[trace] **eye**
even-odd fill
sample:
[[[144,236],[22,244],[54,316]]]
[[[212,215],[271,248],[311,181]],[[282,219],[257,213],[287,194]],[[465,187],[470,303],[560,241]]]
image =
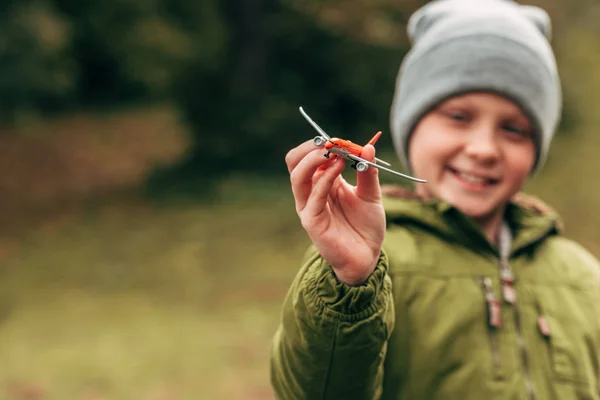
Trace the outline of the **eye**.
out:
[[[514,124],[504,124],[502,128],[507,132],[511,134],[523,137],[527,137],[531,135],[530,134],[528,130],[523,128],[518,125]]]
[[[467,119],[467,117],[465,115],[457,113],[453,113],[449,115],[450,117],[451,118],[456,121],[466,121]]]
[[[468,114],[464,112],[455,110],[446,110],[448,111],[443,111],[443,114],[448,118],[456,122],[466,122],[470,119],[469,118]]]

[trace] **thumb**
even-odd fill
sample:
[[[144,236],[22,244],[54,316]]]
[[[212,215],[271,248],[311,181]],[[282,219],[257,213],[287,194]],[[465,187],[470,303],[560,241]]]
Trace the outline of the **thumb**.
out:
[[[357,178],[356,195],[364,201],[373,202],[377,202],[381,201],[381,190],[378,177],[378,169],[370,166],[367,171],[361,172],[357,172]],[[363,147],[361,157],[368,161],[375,162],[375,149],[373,145],[368,144]]]

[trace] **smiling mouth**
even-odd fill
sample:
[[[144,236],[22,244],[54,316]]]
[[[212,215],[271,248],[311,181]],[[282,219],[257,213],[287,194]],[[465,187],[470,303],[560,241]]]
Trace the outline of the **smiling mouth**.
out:
[[[457,170],[448,166],[449,171],[456,177],[462,181],[472,185],[483,186],[490,186],[499,183],[499,179],[477,176]]]

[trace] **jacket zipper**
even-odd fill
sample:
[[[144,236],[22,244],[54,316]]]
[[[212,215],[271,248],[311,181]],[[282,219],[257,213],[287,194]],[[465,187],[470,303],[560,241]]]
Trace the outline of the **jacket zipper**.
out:
[[[503,294],[504,300],[513,306],[517,339],[522,359],[526,385],[530,400],[535,400],[536,397],[529,369],[529,360],[522,330],[519,308],[517,304],[517,299],[516,292],[514,289],[514,276],[510,266],[506,257],[500,257],[500,273],[503,289]]]
[[[480,283],[484,291],[487,305],[488,307],[488,324],[490,328],[490,341],[495,374],[500,374],[501,362],[497,338],[497,329],[501,327],[502,323],[501,316],[501,305],[499,300],[497,299],[493,290],[492,281],[490,277],[480,278]]]

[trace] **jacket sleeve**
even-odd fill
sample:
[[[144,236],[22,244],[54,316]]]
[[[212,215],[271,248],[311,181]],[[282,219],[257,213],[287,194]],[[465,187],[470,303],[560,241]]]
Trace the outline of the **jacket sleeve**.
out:
[[[278,399],[288,400],[297,399],[376,399],[380,397],[383,379],[383,366],[388,340],[394,327],[394,315],[391,278],[387,275],[388,261],[386,254],[382,252],[376,268],[364,284],[357,286],[350,286],[338,281],[331,268],[312,246],[286,297],[283,307],[281,323],[274,337],[271,349],[271,383]]]

